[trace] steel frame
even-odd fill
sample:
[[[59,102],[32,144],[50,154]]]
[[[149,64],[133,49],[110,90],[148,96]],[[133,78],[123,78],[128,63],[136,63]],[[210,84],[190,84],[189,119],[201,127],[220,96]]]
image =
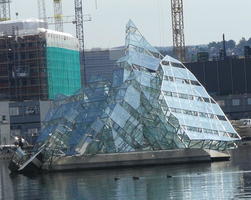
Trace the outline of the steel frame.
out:
[[[53,0],[54,4],[54,10],[55,26],[55,30],[58,31],[62,32],[64,31],[63,26],[63,18],[62,5],[62,1],[60,0]]]
[[[41,19],[45,22],[47,22],[47,18],[45,4],[45,0],[37,0],[38,10],[38,15],[39,19]]]
[[[173,39],[173,50],[178,59],[184,62],[185,60],[185,45],[184,26],[183,7],[183,0],[171,0],[171,5],[172,21]]]
[[[0,0],[0,21],[6,21],[11,19],[10,10],[10,5],[11,1],[9,0]]]

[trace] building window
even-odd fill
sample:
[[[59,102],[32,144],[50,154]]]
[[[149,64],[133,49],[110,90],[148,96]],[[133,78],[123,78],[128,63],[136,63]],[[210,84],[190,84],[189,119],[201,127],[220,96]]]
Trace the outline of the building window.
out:
[[[225,101],[223,100],[218,100],[217,102],[219,106],[225,106]]]
[[[235,106],[239,106],[240,104],[240,99],[232,99],[232,105]]]
[[[20,136],[21,134],[21,130],[19,129],[11,129],[10,132],[11,136]]]
[[[37,136],[38,136],[38,129],[36,128],[32,128],[28,129],[28,135],[30,136],[34,136],[32,137]]]
[[[0,122],[4,123],[7,123],[7,120],[6,115],[2,115],[2,121]]]
[[[26,107],[25,112],[26,115],[34,115],[39,113],[39,108],[36,106],[29,106],[31,107]]]
[[[247,101],[248,105],[251,105],[251,98],[248,98]]]
[[[17,107],[10,107],[10,116],[14,116],[19,115],[19,108]]]

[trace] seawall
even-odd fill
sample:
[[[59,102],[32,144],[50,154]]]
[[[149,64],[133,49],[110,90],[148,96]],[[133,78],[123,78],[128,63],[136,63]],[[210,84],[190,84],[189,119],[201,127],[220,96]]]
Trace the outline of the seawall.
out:
[[[103,154],[92,155],[78,156],[69,156],[55,157],[52,161],[44,163],[42,167],[43,170],[50,171],[78,170],[83,169],[113,168],[120,167],[144,166],[151,165],[157,165],[180,164],[186,163],[205,162],[210,162],[220,160],[229,160],[231,155],[211,150],[210,151],[201,149],[179,149],[177,150],[148,151],[138,152],[121,153]]]

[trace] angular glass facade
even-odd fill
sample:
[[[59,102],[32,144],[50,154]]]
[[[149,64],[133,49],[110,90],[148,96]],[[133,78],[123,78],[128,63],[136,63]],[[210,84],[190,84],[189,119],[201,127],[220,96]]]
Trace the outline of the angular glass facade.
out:
[[[129,21],[126,27],[126,54],[118,62],[118,68],[114,73],[112,83],[97,79],[92,81],[88,86],[71,97],[61,96],[55,102],[54,108],[48,114],[44,127],[38,140],[39,144],[45,144],[48,154],[91,154],[153,150],[163,150],[179,148],[198,148],[223,150],[236,147],[236,143],[240,138],[218,105],[208,94],[204,88],[195,77],[180,61],[168,56],[164,57],[146,41],[132,21]]]

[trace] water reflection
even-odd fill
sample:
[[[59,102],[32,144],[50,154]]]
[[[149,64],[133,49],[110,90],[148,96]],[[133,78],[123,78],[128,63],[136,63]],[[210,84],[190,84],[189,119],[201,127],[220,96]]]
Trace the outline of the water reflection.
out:
[[[86,171],[46,174],[29,177],[21,175],[10,177],[7,173],[6,163],[0,163],[1,175],[1,199],[40,200],[46,199],[65,200],[73,199],[76,200],[109,200],[144,200],[189,199],[228,199],[251,198],[251,164],[249,160],[250,153],[245,149],[239,149],[243,154],[234,154],[233,160],[229,162],[209,163],[188,165],[152,167],[142,168],[136,168],[116,170],[106,170]],[[136,181],[132,177],[139,177]]]

